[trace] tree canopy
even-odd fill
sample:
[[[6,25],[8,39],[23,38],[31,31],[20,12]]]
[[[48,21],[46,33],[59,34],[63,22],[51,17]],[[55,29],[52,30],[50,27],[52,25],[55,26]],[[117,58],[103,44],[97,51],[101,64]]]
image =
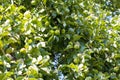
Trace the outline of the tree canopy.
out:
[[[120,0],[0,0],[0,79],[3,80],[119,80],[120,78],[120,4]]]

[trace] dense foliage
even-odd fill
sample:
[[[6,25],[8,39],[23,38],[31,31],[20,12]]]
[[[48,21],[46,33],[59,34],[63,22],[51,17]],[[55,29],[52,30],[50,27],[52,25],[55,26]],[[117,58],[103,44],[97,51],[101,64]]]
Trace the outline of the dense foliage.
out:
[[[119,16],[120,10],[120,0],[0,0],[0,79],[3,80],[119,80],[120,78],[120,14]]]

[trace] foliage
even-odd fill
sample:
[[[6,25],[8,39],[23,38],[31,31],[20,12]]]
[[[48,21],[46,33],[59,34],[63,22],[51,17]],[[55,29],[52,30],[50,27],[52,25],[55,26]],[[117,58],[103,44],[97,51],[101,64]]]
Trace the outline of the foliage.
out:
[[[120,25],[119,20],[120,22],[120,9],[119,11],[120,6],[118,4],[120,0],[100,0],[102,1],[96,0],[4,0],[0,2],[0,79],[3,80],[32,80],[60,80],[59,75],[59,71],[63,74],[64,80],[119,80],[120,76],[120,28],[119,30]],[[58,64],[54,64],[55,55],[59,55]]]

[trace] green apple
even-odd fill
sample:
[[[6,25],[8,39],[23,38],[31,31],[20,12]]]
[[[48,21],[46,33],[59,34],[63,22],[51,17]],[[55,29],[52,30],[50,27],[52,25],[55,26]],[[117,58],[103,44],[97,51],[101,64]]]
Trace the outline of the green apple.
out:
[[[36,0],[32,0],[31,3],[32,5],[36,5],[37,4]]]
[[[45,24],[45,26],[49,26],[50,25],[49,21],[46,21]]]
[[[60,30],[55,30],[55,34],[57,35],[60,35]]]
[[[22,53],[26,53],[26,49],[25,48],[21,48],[20,51]]]
[[[62,29],[61,33],[64,34],[65,34],[65,29]]]

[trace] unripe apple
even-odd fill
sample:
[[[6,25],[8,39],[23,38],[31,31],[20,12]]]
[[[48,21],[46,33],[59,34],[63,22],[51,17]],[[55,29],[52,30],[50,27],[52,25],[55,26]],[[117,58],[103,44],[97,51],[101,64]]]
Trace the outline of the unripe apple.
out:
[[[21,48],[23,49],[20,49],[21,54],[22,53],[26,53],[26,49],[25,48]]]
[[[50,34],[54,34],[56,32],[54,30],[50,30]]]
[[[55,34],[57,35],[60,35],[60,30],[55,30]]]
[[[65,29],[62,29],[61,33],[64,34],[65,34]]]
[[[45,24],[45,26],[49,26],[50,25],[49,21],[46,21]]]
[[[34,0],[32,0],[31,3],[32,5],[36,5],[38,3]]]

